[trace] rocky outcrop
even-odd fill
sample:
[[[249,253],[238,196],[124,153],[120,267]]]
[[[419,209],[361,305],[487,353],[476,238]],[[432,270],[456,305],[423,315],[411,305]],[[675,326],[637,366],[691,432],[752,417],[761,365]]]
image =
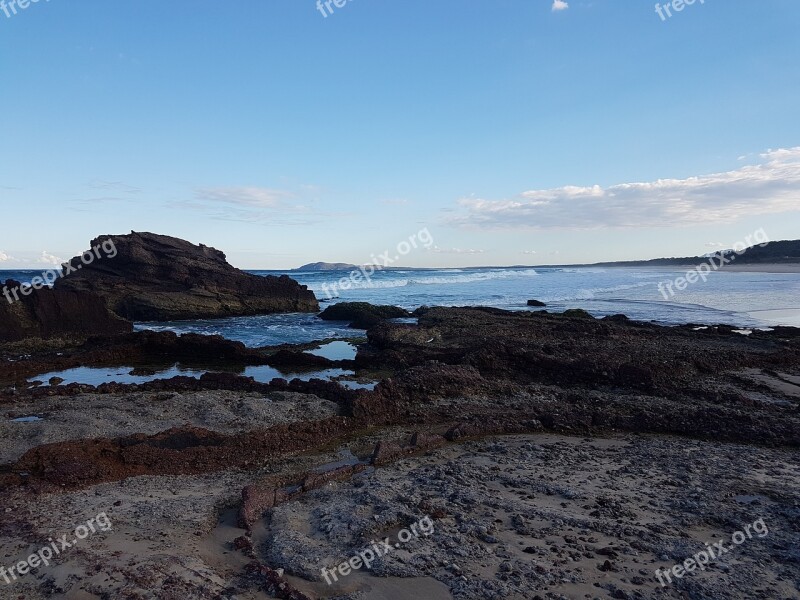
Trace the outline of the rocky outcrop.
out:
[[[620,431],[674,435],[760,445],[800,446],[800,427],[794,378],[800,376],[800,340],[794,330],[756,331],[745,337],[722,325],[700,331],[616,320],[603,320],[537,312],[510,312],[487,308],[432,308],[421,314],[417,325],[386,322],[368,331],[370,353],[361,350],[356,362],[393,373],[371,390],[347,390],[334,382],[273,380],[269,385],[228,373],[209,373],[198,379],[183,377],[137,385],[65,386],[0,393],[0,404],[54,396],[91,398],[90,391],[98,395],[172,391],[229,390],[265,394],[284,391],[312,394],[339,404],[337,417],[252,429],[233,434],[186,425],[154,435],[136,434],[113,438],[63,441],[32,447],[13,464],[0,466],[0,488],[34,485],[46,490],[82,487],[142,475],[178,475],[263,467],[264,460],[315,449],[386,426],[422,432],[409,443],[382,442],[371,459],[377,466],[442,443],[490,435],[544,431],[583,436]],[[109,357],[129,346],[144,348],[147,354],[174,357],[188,354],[246,363],[269,359],[237,343],[215,338],[142,333],[115,339],[119,349],[105,340],[88,341],[86,350]],[[247,519],[257,519],[261,510],[297,491],[274,485],[250,490],[245,497]],[[296,490],[314,487],[326,478],[313,476]],[[775,391],[764,383],[769,374],[778,387]]]
[[[162,235],[134,232],[128,235],[104,236],[92,241],[92,247],[115,248],[114,252],[86,264],[78,256],[70,261],[75,270],[56,283],[56,289],[93,293],[102,298],[110,310],[124,318],[140,321],[157,321],[253,315],[286,312],[312,312],[320,309],[314,293],[287,276],[254,276],[235,268],[228,263],[224,253],[213,248]]]
[[[326,308],[319,316],[322,320],[337,321],[350,321],[350,327],[357,329],[368,329],[387,319],[409,317],[410,313],[404,309],[398,307],[385,305],[374,305],[364,302],[341,302]]]
[[[9,279],[4,285],[7,290],[17,292],[18,300],[9,292],[12,303],[0,296],[0,343],[13,342],[34,338],[44,339],[63,338],[71,340],[82,339],[97,335],[114,335],[130,332],[133,325],[110,312],[103,301],[95,295],[82,291],[43,289],[31,289],[27,296],[19,293],[20,283]]]

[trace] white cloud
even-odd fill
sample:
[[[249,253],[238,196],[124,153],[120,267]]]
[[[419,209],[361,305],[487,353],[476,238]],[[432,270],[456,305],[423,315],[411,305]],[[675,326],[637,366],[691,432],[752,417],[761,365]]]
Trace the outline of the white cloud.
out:
[[[554,0],[553,2],[552,9],[551,9],[553,12],[565,10],[569,8],[568,2],[564,0]]]
[[[437,246],[434,246],[426,250],[436,253],[447,254],[481,254],[485,252],[485,250],[479,249],[471,249],[449,248],[441,248]]]
[[[522,254],[529,255],[533,255],[537,254],[537,251],[533,250],[526,250],[522,252]]]
[[[138,187],[132,186],[120,181],[113,181],[97,180],[91,182],[88,187],[95,190],[110,191],[126,194],[138,194],[142,192],[142,189]]]
[[[39,262],[42,263],[59,266],[66,262],[65,260],[49,253],[45,250],[43,250],[39,258]]]
[[[95,180],[88,183],[71,198],[66,200],[72,204],[71,210],[86,212],[90,210],[96,210],[97,204],[141,202],[136,196],[142,193],[143,189],[118,181]]]
[[[0,262],[7,262],[13,259],[14,258],[3,251],[0,251]]]
[[[462,210],[460,215],[447,219],[451,224],[491,229],[534,228],[556,228],[577,229],[682,226],[713,222],[730,222],[745,217],[796,211],[800,211],[800,147],[772,150],[760,156],[760,162],[730,171],[681,179],[662,179],[651,182],[622,183],[605,188],[597,185],[587,187],[569,186],[558,188],[527,191],[510,200],[460,199],[458,203]]]
[[[248,186],[198,188],[194,190],[194,198],[190,200],[175,201],[171,205],[181,209],[199,210],[207,213],[211,218],[219,220],[254,223],[258,222],[273,225],[298,225],[303,226],[323,222],[340,215],[311,209],[316,201],[306,197],[315,190],[314,186],[302,186],[302,192],[298,193],[285,190]],[[303,197],[307,198],[310,205],[302,202]]]
[[[259,208],[278,208],[283,206],[286,201],[293,195],[285,191],[266,188],[242,186],[244,187],[230,187],[202,188],[195,191],[197,200]]]
[[[727,245],[721,242],[707,242],[706,244],[705,242],[705,247],[724,247]]]

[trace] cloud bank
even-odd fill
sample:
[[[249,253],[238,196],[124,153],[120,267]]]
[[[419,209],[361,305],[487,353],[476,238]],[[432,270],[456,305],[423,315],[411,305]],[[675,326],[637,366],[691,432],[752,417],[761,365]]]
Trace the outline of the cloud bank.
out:
[[[553,228],[577,229],[682,226],[708,222],[731,222],[744,217],[795,211],[800,211],[800,147],[772,150],[760,155],[760,162],[730,171],[682,179],[662,179],[651,182],[624,183],[608,187],[596,185],[590,187],[568,186],[558,188],[526,191],[511,200],[459,199],[460,214],[447,219],[453,225],[490,229]]]

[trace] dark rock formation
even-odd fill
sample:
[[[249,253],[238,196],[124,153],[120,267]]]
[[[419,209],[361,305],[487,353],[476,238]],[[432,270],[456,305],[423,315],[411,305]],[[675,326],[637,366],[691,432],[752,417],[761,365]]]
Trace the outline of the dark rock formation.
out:
[[[129,435],[112,439],[62,441],[33,448],[12,465],[0,466],[0,487],[28,485],[79,487],[141,475],[171,475],[201,473],[234,468],[257,469],[271,458],[322,447],[379,426],[407,426],[423,433],[407,444],[382,443],[372,458],[377,465],[441,442],[437,435],[452,441],[487,435],[548,431],[578,435],[620,431],[666,434],[741,443],[800,447],[800,424],[793,378],[800,375],[800,335],[790,328],[741,336],[728,327],[714,326],[702,331],[618,320],[601,320],[527,311],[511,312],[488,308],[431,308],[420,316],[418,325],[384,322],[368,331],[369,344],[356,358],[362,366],[393,372],[372,391],[345,389],[334,382],[273,380],[269,385],[228,373],[207,374],[198,379],[182,377],[139,385],[64,386],[0,394],[0,403],[51,396],[73,396],[93,391],[99,394],[227,389],[261,393],[293,391],[331,400],[339,405],[339,415],[312,422],[301,422],[230,434],[184,426],[154,435]],[[245,362],[266,360],[259,352],[222,339],[142,333],[129,337],[137,343],[119,345],[146,348],[148,354],[175,356],[191,354]],[[258,516],[258,507],[283,500],[285,489],[273,493],[266,489],[252,496],[251,516]],[[85,344],[106,357],[117,352],[107,340],[93,340]],[[276,360],[295,359],[287,350]],[[781,385],[774,389],[763,383],[769,379]]]
[[[308,368],[315,369],[321,369],[330,368],[339,363],[335,362],[323,357],[303,352],[295,352],[283,349],[268,357],[265,362],[271,366],[278,367]]]
[[[70,261],[75,270],[56,282],[56,290],[88,291],[100,296],[114,313],[128,319],[142,321],[156,321],[252,315],[285,312],[310,312],[320,310],[314,293],[287,276],[263,277],[248,274],[231,266],[222,252],[203,245],[198,246],[176,238],[148,233],[134,233],[121,236],[104,236],[92,241],[92,247],[114,247],[116,253],[103,256],[85,265],[78,256]]]
[[[350,327],[357,329],[369,329],[387,319],[409,317],[410,313],[404,309],[394,306],[374,305],[364,302],[343,302],[328,307],[319,315],[320,319],[334,321],[350,321]]]
[[[532,299],[527,301],[527,305],[533,307],[545,307],[546,305],[547,304],[538,300]]]
[[[102,300],[93,294],[81,291],[43,288],[31,290],[27,296],[17,292],[18,299],[11,303],[0,295],[0,342],[14,342],[31,338],[49,339],[60,338],[71,340],[80,340],[95,335],[114,335],[130,332],[133,324],[118,317],[109,311]],[[19,290],[20,282],[9,280],[4,284],[8,290]]]

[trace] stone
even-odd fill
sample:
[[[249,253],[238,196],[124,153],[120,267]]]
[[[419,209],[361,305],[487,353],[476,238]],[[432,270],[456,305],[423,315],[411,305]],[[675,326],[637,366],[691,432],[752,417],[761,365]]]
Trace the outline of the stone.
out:
[[[287,276],[258,276],[246,273],[229,264],[224,253],[213,248],[162,235],[132,232],[128,235],[101,236],[91,242],[92,247],[115,248],[114,252],[84,264],[78,256],[69,262],[75,269],[55,284],[55,289],[92,293],[102,299],[108,308],[121,317],[136,321],[158,321],[255,315],[291,312],[316,312],[320,307],[312,291]]]

